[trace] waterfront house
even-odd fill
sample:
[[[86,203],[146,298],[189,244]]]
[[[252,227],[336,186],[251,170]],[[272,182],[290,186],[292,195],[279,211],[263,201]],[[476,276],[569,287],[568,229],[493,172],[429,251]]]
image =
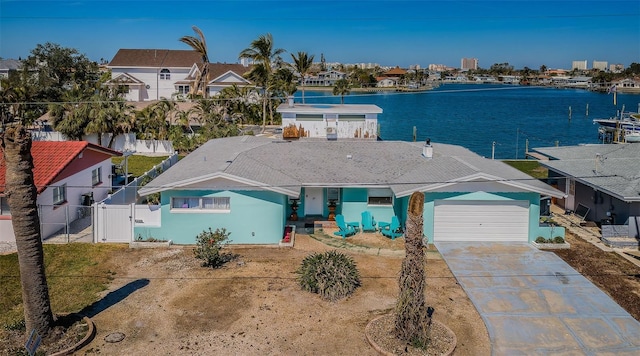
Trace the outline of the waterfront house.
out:
[[[540,160],[541,165],[549,169],[549,177],[558,188],[566,193],[566,198],[557,200],[557,204],[566,210],[574,212],[586,220],[602,223],[623,224],[631,217],[640,215],[640,155],[640,144],[628,144],[602,145],[604,144],[537,148],[533,150],[546,156],[550,160]]]
[[[626,78],[616,82],[614,82],[616,91],[622,93],[633,93],[635,94],[640,93],[640,78]]]
[[[348,74],[335,70],[331,70],[327,71],[320,72],[314,76],[307,76],[305,79],[305,86],[323,86],[327,87],[334,86],[337,81],[341,79],[346,79]]]
[[[321,139],[282,140],[265,137],[242,136],[216,139],[209,141],[139,190],[140,195],[160,194],[160,207],[156,211],[155,226],[135,226],[135,235],[167,240],[180,244],[194,244],[196,235],[209,228],[226,228],[233,244],[277,244],[282,238],[285,226],[293,220],[327,220],[332,209],[349,221],[360,221],[362,211],[369,211],[376,221],[388,222],[396,215],[404,225],[409,197],[414,192],[425,193],[424,220],[424,234],[431,241],[533,241],[539,236],[564,236],[564,229],[558,228],[554,231],[539,225],[541,197],[562,197],[563,193],[501,162],[484,158],[460,146],[416,142],[343,139],[332,141]]]
[[[125,91],[124,98],[130,102],[159,100],[163,98],[170,99],[180,95],[184,96],[189,93],[194,84],[197,73],[202,71],[202,59],[198,52],[191,50],[142,49],[120,49],[107,66],[112,72],[112,76],[107,85],[118,86]],[[209,81],[206,88],[213,96],[225,87],[233,85],[251,85],[242,75],[250,69],[242,64],[209,63]]]
[[[376,86],[380,88],[385,88],[394,87],[398,86],[398,85],[400,78],[398,77],[379,77],[375,79],[377,80],[377,82]]]
[[[295,103],[292,97],[287,102],[280,105],[276,111],[282,115],[283,138],[297,138],[301,137],[320,138],[331,140],[349,138],[377,139],[378,133],[377,115],[382,113],[382,109],[375,105],[347,104],[303,104]]]
[[[103,200],[111,190],[112,156],[120,156],[121,153],[83,141],[33,141],[31,151],[34,162],[34,180],[38,194],[37,201],[41,227],[41,235],[44,240],[54,233],[64,229],[67,223],[72,222],[88,213],[87,206],[93,202]],[[5,195],[5,175],[6,167],[0,147],[0,241],[11,241],[15,240],[11,219],[11,213]]]

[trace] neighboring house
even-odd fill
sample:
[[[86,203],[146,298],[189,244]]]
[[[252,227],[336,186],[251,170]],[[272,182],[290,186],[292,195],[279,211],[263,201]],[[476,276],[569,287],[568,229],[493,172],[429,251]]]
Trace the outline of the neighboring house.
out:
[[[615,87],[617,92],[626,93],[640,93],[640,78],[627,78],[619,81],[615,83]]]
[[[379,87],[385,88],[398,86],[398,81],[399,83],[400,78],[396,77],[379,77],[375,79],[377,80],[377,82],[376,86]]]
[[[407,71],[400,68],[401,67],[396,66],[396,67],[389,70],[384,73],[383,72],[383,76],[390,77],[401,77],[407,74]]]
[[[6,79],[9,77],[9,73],[14,71],[18,71],[22,66],[22,62],[18,60],[12,59],[0,59],[0,89],[2,89],[1,82],[2,79]]]
[[[289,98],[288,102],[280,105],[276,111],[282,115],[283,138],[297,138],[301,137],[324,138],[331,140],[347,138],[353,138],[376,139],[378,135],[377,115],[382,113],[382,109],[375,105],[350,104],[345,105],[333,104],[304,104],[294,103],[293,98]]]
[[[200,54],[193,50],[141,49],[120,49],[107,67],[112,71],[112,77],[106,84],[123,87],[125,91],[124,98],[129,101],[144,101],[159,100],[163,98],[170,99],[176,96],[188,94],[193,86],[197,72],[202,70],[202,60]],[[210,63],[208,89],[210,94],[218,93],[223,88],[234,84],[241,85],[251,84],[241,76],[250,68],[240,64]]]
[[[404,222],[410,195],[414,192],[425,193],[424,232],[429,241],[533,241],[539,236],[564,236],[563,228],[552,230],[539,224],[541,196],[561,198],[563,193],[501,162],[483,158],[462,147],[444,144],[427,145],[413,142],[344,139],[335,141],[307,139],[282,141],[263,136],[239,136],[211,140],[183,159],[139,190],[141,196],[159,193],[161,205],[155,227],[135,227],[135,235],[170,240],[178,244],[194,244],[196,235],[207,229],[226,228],[233,244],[278,244],[292,211],[291,205],[296,201],[299,220],[305,221],[305,217],[328,218],[330,202],[337,202],[335,213],[344,215],[346,221],[360,221],[362,211],[370,211],[376,221],[389,222],[394,215]]]
[[[346,79],[347,77],[346,73],[334,70],[327,71],[321,72],[316,76],[310,76],[305,78],[305,86],[334,86],[337,81],[341,79]]]
[[[62,142],[46,141],[33,141],[31,151],[34,162],[34,182],[37,188],[38,195],[37,200],[41,226],[41,235],[43,239],[64,228],[68,222],[78,219],[85,210],[80,211],[88,202],[104,200],[111,189],[112,156],[120,156],[121,153],[83,141],[66,141]],[[0,148],[0,241],[14,241],[14,234],[11,219],[11,213],[5,195],[5,178],[6,166]]]
[[[566,210],[575,212],[580,215],[584,215],[586,220],[598,222],[605,220],[614,224],[624,224],[630,216],[640,216],[640,144],[634,144],[589,145],[535,148],[535,151],[547,156],[550,160],[540,160],[541,164],[549,169],[549,178],[556,181],[558,189],[566,193],[566,198],[558,200],[557,204]]]

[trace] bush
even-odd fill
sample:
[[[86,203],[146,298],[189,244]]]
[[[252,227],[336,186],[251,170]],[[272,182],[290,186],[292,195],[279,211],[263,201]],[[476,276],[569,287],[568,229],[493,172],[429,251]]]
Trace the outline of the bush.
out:
[[[210,227],[207,232],[206,229],[196,237],[197,246],[194,252],[196,258],[203,260],[202,265],[204,267],[218,268],[235,257],[230,253],[222,253],[221,251],[230,241],[228,238],[230,234],[224,228],[213,231]]]
[[[360,278],[355,262],[351,257],[336,251],[328,251],[323,253],[315,253],[308,256],[302,261],[302,266],[295,272],[299,274],[298,281],[303,290],[319,294],[322,299],[331,301],[335,301],[351,294],[361,285]]]
[[[544,237],[540,236],[536,238],[535,242],[538,243],[546,243],[547,241]]]
[[[555,238],[554,236],[553,242],[559,244],[561,244],[565,242],[563,238],[560,236],[556,236]]]

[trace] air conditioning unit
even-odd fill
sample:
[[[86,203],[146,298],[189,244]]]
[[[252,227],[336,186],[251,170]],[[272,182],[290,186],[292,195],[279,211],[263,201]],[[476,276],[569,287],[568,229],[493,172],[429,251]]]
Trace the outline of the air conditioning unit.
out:
[[[329,135],[333,135],[337,134],[337,128],[335,127],[327,127],[326,130],[326,134]]]

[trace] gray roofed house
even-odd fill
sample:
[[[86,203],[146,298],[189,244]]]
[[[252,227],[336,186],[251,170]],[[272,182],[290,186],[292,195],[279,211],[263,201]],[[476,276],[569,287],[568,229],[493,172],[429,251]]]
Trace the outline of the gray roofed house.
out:
[[[550,147],[538,148],[534,150],[549,157],[548,161],[539,162],[550,170],[550,178],[555,178],[558,189],[565,191],[567,197],[557,203],[566,210],[574,211],[588,220],[603,223],[623,224],[631,216],[640,216],[640,144],[634,144],[588,145],[561,147]]]
[[[362,212],[369,211],[378,222],[389,222],[394,215],[404,222],[409,196],[414,192],[423,192],[425,196],[425,234],[430,241],[481,241],[531,241],[543,234],[565,234],[559,227],[553,232],[539,225],[540,196],[562,198],[563,193],[501,162],[483,158],[462,147],[436,143],[347,139],[333,141],[318,139],[283,140],[265,137],[241,136],[211,140],[139,190],[140,195],[161,194],[160,226],[135,228],[136,234],[172,240],[177,243],[193,243],[196,234],[209,227],[223,227],[232,232],[233,243],[279,243],[285,225],[314,219],[331,220],[334,214],[342,214],[347,221],[359,221]]]

